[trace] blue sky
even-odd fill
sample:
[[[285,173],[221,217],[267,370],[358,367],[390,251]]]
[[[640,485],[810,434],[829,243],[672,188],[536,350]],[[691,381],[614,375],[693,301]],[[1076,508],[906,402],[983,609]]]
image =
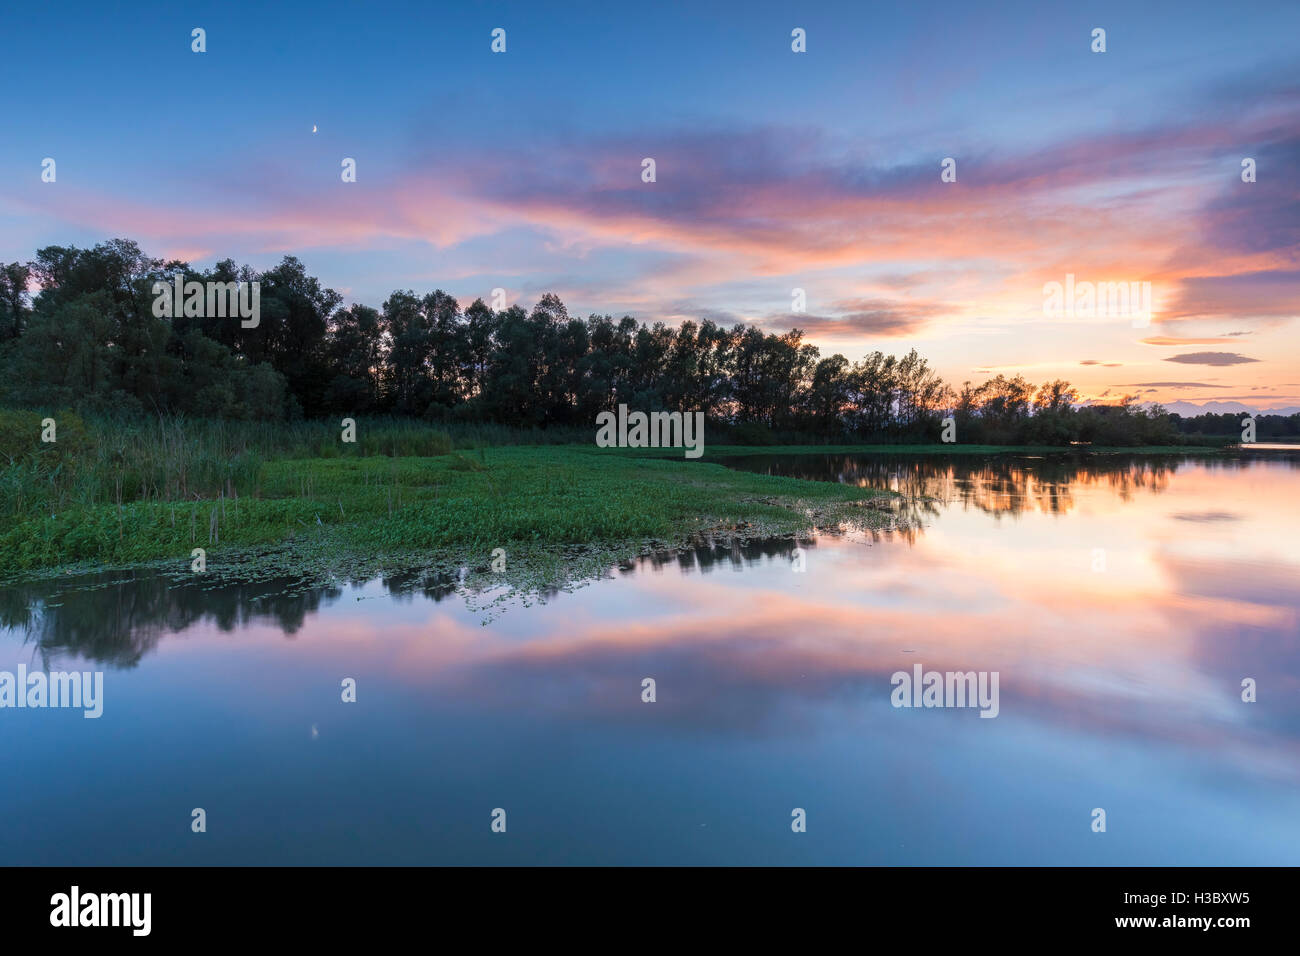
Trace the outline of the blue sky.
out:
[[[1004,370],[1074,380],[1093,399],[1163,384],[1142,397],[1199,400],[1249,397],[1300,405],[1295,337],[1300,217],[1300,5],[1235,8],[1213,3],[979,4],[532,4],[45,4],[10,19],[0,83],[25,110],[0,139],[0,260],[30,259],[39,246],[134,238],[150,253],[206,265],[226,256],[264,268],[290,253],[350,299],[378,306],[393,288],[446,289],[467,303],[499,286],[526,305],[554,289],[577,315],[609,312],[674,322],[690,317],[804,328],[825,353],[918,348],[956,382]],[[1070,274],[1092,281],[1151,281],[1157,308],[1150,327],[1044,318],[1042,286]],[[1258,182],[1240,182],[1241,157],[1260,162]],[[957,183],[940,183],[942,158],[957,159]],[[341,158],[357,160],[357,183],[340,181]],[[57,160],[57,182],[40,182],[42,158]],[[191,52],[192,28],[207,30],[207,53]],[[792,28],[807,30],[807,53],[791,52]],[[791,314],[793,288],[805,289],[808,313]],[[656,183],[640,181],[642,158],[657,160]],[[1092,28],[1107,30],[1105,54],[1090,50]],[[493,28],[506,29],[506,53],[490,52]],[[1183,356],[1217,355],[1197,370]]]

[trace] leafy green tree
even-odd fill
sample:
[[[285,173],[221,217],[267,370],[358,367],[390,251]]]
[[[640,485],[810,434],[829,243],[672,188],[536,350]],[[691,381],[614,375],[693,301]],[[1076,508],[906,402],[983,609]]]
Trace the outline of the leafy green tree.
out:
[[[390,406],[398,412],[408,414],[422,414],[428,407],[432,392],[428,371],[428,362],[432,344],[428,321],[420,300],[410,290],[393,293],[383,305],[382,322],[390,343],[387,383]]]
[[[28,301],[28,285],[31,278],[31,269],[27,265],[20,263],[0,263],[0,342],[20,337],[26,328],[30,307]]]
[[[852,399],[851,365],[843,355],[835,354],[818,362],[814,370],[805,405],[810,427],[816,432],[825,435],[833,435],[840,432]]]
[[[422,304],[428,336],[428,368],[430,383],[430,401],[424,410],[424,414],[437,418],[445,418],[460,400],[464,391],[461,375],[467,349],[466,327],[461,321],[457,300],[440,289],[424,297]]]
[[[365,414],[378,410],[381,402],[381,379],[385,354],[382,317],[376,309],[354,303],[350,308],[339,310],[331,319],[325,347],[327,365],[332,374],[325,396],[326,407],[337,413]]]

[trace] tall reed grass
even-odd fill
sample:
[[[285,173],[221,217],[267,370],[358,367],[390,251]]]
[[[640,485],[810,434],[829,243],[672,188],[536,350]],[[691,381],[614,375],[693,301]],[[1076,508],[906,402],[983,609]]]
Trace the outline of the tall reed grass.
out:
[[[17,518],[133,501],[185,501],[260,495],[262,464],[273,460],[350,457],[423,457],[449,454],[457,443],[446,431],[415,420],[396,418],[358,419],[354,444],[341,441],[342,425],[331,420],[270,423],[188,419],[181,417],[146,419],[84,418],[74,413],[0,410],[0,516]],[[47,418],[55,420],[55,442],[42,442],[42,421]],[[490,432],[476,437],[485,444],[506,436]]]

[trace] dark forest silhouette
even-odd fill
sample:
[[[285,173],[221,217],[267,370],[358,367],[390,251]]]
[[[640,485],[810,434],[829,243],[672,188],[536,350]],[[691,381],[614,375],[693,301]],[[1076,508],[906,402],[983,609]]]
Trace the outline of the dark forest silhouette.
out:
[[[798,329],[775,335],[741,323],[726,329],[707,319],[674,327],[606,315],[572,318],[557,295],[545,294],[530,312],[517,305],[496,312],[478,298],[465,309],[446,292],[395,291],[379,308],[345,303],[291,255],[265,273],[224,260],[205,272],[146,256],[132,240],[117,239],[90,248],[42,247],[31,263],[0,264],[0,396],[7,405],[115,414],[173,414],[251,421],[387,413],[437,422],[486,422],[525,427],[593,427],[597,413],[623,403],[634,409],[704,411],[710,423],[731,425],[734,439],[761,444],[777,434],[855,441],[935,441],[945,416],[954,416],[959,442],[972,443],[1151,445],[1177,443],[1187,434],[1231,434],[1240,428],[1215,416],[1184,420],[1127,396],[1114,405],[1082,405],[1071,385],[1059,379],[1036,387],[1017,375],[952,388],[913,350],[900,357],[874,352],[855,364],[838,354],[823,358]],[[155,316],[155,282],[171,283],[178,274],[187,282],[260,282],[260,322],[246,329],[237,317]],[[1260,437],[1300,435],[1300,416],[1261,416]],[[32,298],[26,292],[33,279],[42,290]]]

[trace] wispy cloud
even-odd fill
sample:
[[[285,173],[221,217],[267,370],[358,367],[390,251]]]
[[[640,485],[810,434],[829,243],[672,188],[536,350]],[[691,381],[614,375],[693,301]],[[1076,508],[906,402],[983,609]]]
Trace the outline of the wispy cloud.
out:
[[[1205,388],[1209,389],[1222,388],[1227,388],[1230,386],[1203,383],[1197,382],[1182,382],[1160,381],[1158,382],[1149,382],[1129,383],[1120,387],[1141,387],[1181,389],[1186,388]]]
[[[1224,336],[1196,338],[1192,337],[1156,336],[1145,338],[1139,341],[1143,344],[1162,346],[1179,347],[1197,345],[1232,344],[1232,336],[1240,336],[1252,333],[1246,332],[1230,333]]]
[[[1229,366],[1257,362],[1261,360],[1234,353],[1220,352],[1197,352],[1177,355],[1163,359],[1163,361],[1185,364],[1191,364],[1211,366]]]

